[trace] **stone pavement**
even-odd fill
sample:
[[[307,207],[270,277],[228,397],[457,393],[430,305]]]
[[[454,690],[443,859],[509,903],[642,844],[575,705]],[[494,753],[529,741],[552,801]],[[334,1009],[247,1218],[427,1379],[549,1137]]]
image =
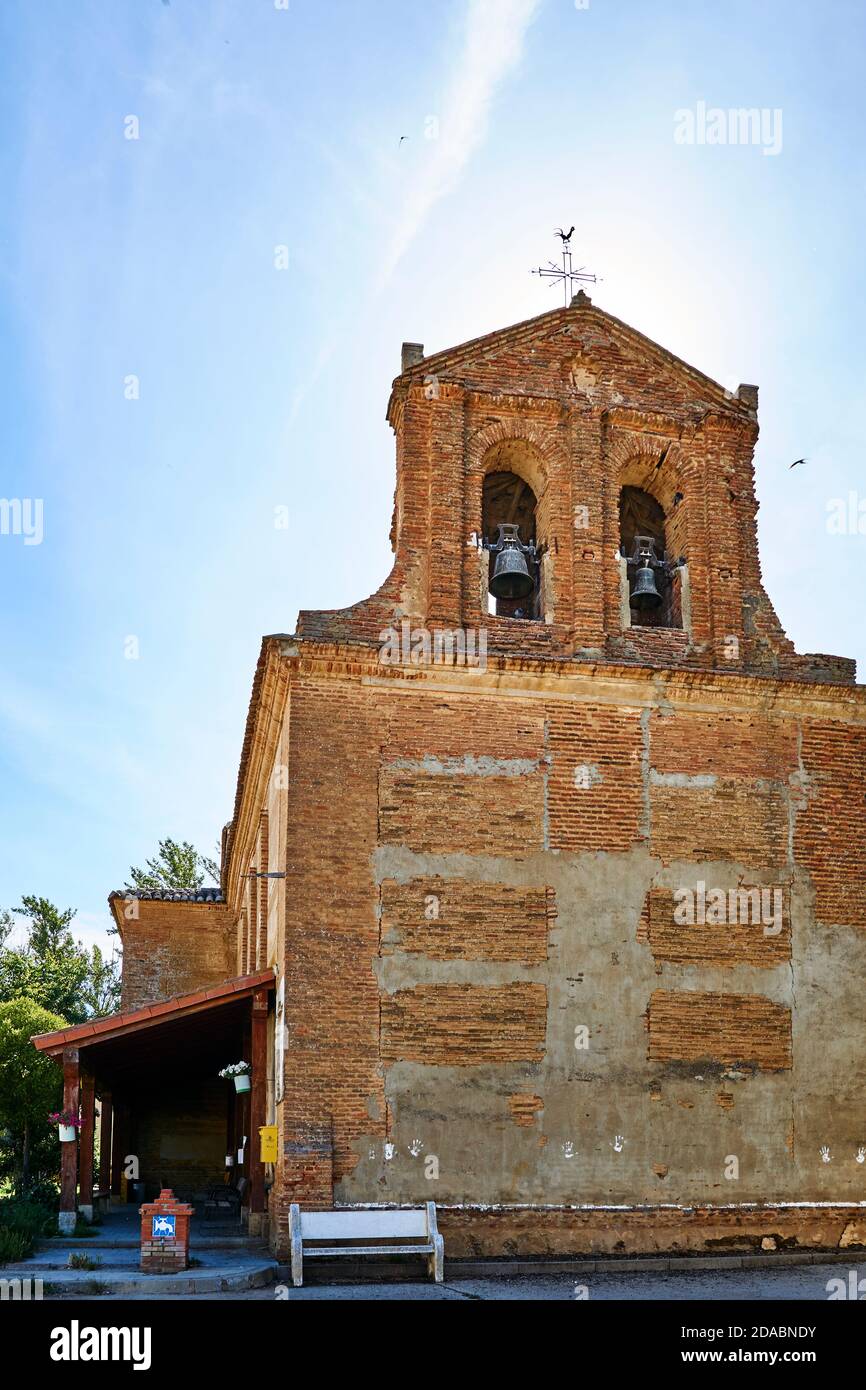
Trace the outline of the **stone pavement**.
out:
[[[235,1300],[280,1301],[526,1301],[630,1301],[725,1300],[755,1302],[766,1300],[829,1301],[828,1282],[841,1279],[848,1285],[851,1271],[856,1271],[858,1280],[866,1280],[866,1261],[792,1265],[775,1268],[720,1268],[689,1272],[599,1273],[578,1276],[552,1275],[463,1279],[447,1277],[443,1285],[409,1281],[308,1284],[298,1290],[285,1283],[239,1292],[195,1294],[197,1301],[223,1297]],[[138,1294],[127,1301],[149,1301]]]
[[[24,1261],[2,1267],[0,1278],[42,1278],[46,1297],[74,1297],[111,1294],[126,1298],[143,1293],[158,1297],[236,1292],[272,1283],[278,1267],[261,1240],[249,1237],[239,1224],[194,1221],[190,1253],[195,1262],[187,1271],[162,1275],[140,1272],[140,1220],[137,1207],[130,1206],[108,1209],[100,1223],[85,1238],[60,1237],[40,1242],[33,1255]],[[69,1269],[69,1259],[72,1254],[86,1256],[98,1266],[93,1269]]]

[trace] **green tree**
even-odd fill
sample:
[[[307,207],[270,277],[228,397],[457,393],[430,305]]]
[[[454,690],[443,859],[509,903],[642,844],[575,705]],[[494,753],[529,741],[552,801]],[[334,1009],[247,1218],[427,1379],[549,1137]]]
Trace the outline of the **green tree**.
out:
[[[41,1007],[31,999],[17,998],[0,1004],[0,1124],[7,1132],[7,1141],[3,1146],[3,1166],[20,1190],[26,1190],[32,1179],[55,1174],[59,1160],[57,1140],[47,1124],[48,1114],[59,1107],[62,1096],[62,1072],[55,1062],[34,1048],[31,1041],[33,1035],[57,1030],[64,1026],[64,1018]]]
[[[217,885],[220,880],[220,870],[216,862],[198,851],[190,842],[176,842],[169,837],[160,841],[157,855],[147,860],[145,871],[133,866],[130,870],[130,881],[125,886],[125,890],[130,893],[160,890],[184,890],[201,888],[207,878]]]
[[[59,910],[47,899],[27,894],[14,912],[28,919],[28,935],[26,945],[18,948],[5,947],[0,954],[0,1000],[9,1001],[23,996],[71,1023],[82,1022],[88,1016],[82,994],[90,963],[88,953],[73,938],[68,926],[75,914],[73,909]]]
[[[99,947],[86,948],[74,939],[69,927],[75,915],[75,909],[60,910],[45,898],[27,895],[13,912],[29,919],[26,945],[17,948],[6,945],[14,921],[8,912],[0,912],[0,1002],[25,997],[71,1023],[79,1023],[94,1015],[114,1011],[119,1005],[119,964],[116,954],[106,960]]]
[[[117,1011],[120,1006],[121,980],[120,963],[116,954],[106,958],[98,946],[92,945],[88,975],[85,981],[83,993],[83,1003],[90,1016],[103,1016]]]

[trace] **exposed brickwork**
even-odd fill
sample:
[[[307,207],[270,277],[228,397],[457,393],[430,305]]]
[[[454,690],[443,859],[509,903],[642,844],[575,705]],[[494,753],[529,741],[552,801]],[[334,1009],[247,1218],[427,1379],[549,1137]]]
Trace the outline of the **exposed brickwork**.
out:
[[[487,1062],[539,1061],[543,1053],[546,1026],[547,1000],[544,986],[533,984],[514,984],[487,988],[468,986],[423,986],[382,997],[382,1057],[386,1062],[411,1061],[432,1066],[441,1065],[474,1066]]]
[[[129,904],[114,902],[123,942],[123,967],[121,1009],[125,1010],[219,983],[239,972],[235,968],[235,916],[226,904],[149,901],[143,898]]]
[[[853,1226],[862,1250],[866,1237],[857,1207],[840,1205],[811,1210],[777,1206],[717,1208],[698,1207],[682,1211],[653,1205],[641,1210],[520,1210],[478,1211],[440,1207],[437,1224],[443,1234],[447,1253],[451,1258],[488,1257],[519,1251],[521,1255],[558,1256],[681,1253],[730,1254],[759,1252],[764,1238],[775,1238],[779,1249],[845,1249]]]
[[[377,778],[381,732],[376,700],[360,687],[325,680],[305,683],[293,690],[288,754],[292,773],[287,821],[285,954],[283,964],[286,980],[286,1090],[279,1112],[281,1146],[279,1225],[285,1225],[290,1200],[320,1202],[325,1188],[358,1162],[357,1137],[376,1129],[384,1136],[385,1106],[379,1048],[379,992],[373,966],[379,950],[379,928],[370,864],[377,840]]]
[[[765,897],[761,899],[761,889],[743,883],[733,891],[737,896],[726,895],[726,918],[721,922],[675,921],[678,901],[670,889],[653,889],[647,896],[645,913],[640,920],[646,924],[646,936],[655,959],[684,964],[718,966],[749,965],[768,968],[790,960],[791,950],[790,915],[790,896],[787,889],[779,888],[781,907],[781,930],[776,934],[776,921],[772,920],[775,906],[772,889],[764,889]],[[765,907],[768,921],[761,918]]]
[[[866,729],[853,729],[840,723],[809,723],[804,726],[802,748],[806,793],[797,816],[794,844],[796,857],[808,870],[815,886],[817,919],[825,925],[848,925],[866,929],[866,838],[862,830],[866,781]]]
[[[544,1108],[544,1102],[541,1097],[531,1094],[519,1093],[509,1097],[509,1110],[514,1121],[519,1127],[530,1128],[534,1127],[539,1114]]]
[[[730,860],[756,866],[781,869],[786,865],[788,850],[788,807],[784,792],[776,784],[736,779],[719,779],[712,787],[651,785],[652,850],[666,863],[676,859],[699,860]]]
[[[537,704],[530,701],[479,700],[460,695],[416,696],[402,694],[399,706],[389,709],[387,717],[387,743],[383,750],[383,763],[418,762],[431,759],[441,763],[468,758],[482,764],[486,760],[505,760],[509,763],[537,763],[544,756],[544,717]]]
[[[512,887],[505,885],[467,883],[434,878],[401,884],[387,879],[381,886],[383,955],[397,950],[419,952],[433,959],[456,960],[520,961],[531,965],[547,958],[549,920],[555,913],[554,895],[543,887]]]
[[[642,836],[643,797],[641,774],[643,739],[639,711],[550,704],[548,708],[550,765],[547,799],[548,847],[558,850],[587,849],[626,850]]]
[[[786,1069],[792,1067],[791,1011],[761,996],[694,992],[671,992],[659,990],[653,993],[648,1007],[649,1059],[656,1062],[713,1062],[731,1065],[738,1063],[752,1064],[764,1070]]]
[[[467,853],[482,853],[493,845],[501,854],[519,854],[542,847],[544,782],[540,769],[514,777],[502,775],[466,776],[456,773],[444,775],[397,771],[386,765],[382,770],[379,787],[379,816],[382,843],[404,845],[416,852],[448,851],[458,842]]]
[[[689,665],[692,651],[689,632],[680,630],[646,627],[631,627],[624,636],[618,649],[623,660],[664,669]]]
[[[675,716],[654,714],[650,728],[651,767],[661,774],[714,775],[723,778],[742,778],[749,782],[758,779],[785,781],[798,765],[798,731],[794,722],[762,717],[756,712],[743,713],[715,712],[678,712]]]

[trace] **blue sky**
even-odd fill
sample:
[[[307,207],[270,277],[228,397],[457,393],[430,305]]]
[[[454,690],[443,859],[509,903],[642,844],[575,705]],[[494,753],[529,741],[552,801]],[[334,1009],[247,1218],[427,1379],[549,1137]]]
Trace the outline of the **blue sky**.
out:
[[[0,534],[0,906],[33,892],[78,909],[83,939],[99,939],[108,921],[105,898],[167,833],[212,851],[231,808],[245,713],[261,634],[293,630],[298,608],[343,606],[372,592],[386,575],[395,460],[384,411],[404,338],[437,350],[554,307],[558,296],[528,271],[557,252],[552,228],[577,223],[576,254],[601,276],[594,300],[725,384],[759,383],[762,433],[756,456],[764,581],[797,648],[866,657],[861,614],[866,537],[827,533],[828,501],[866,493],[864,477],[864,113],[861,99],[866,13],[858,0],[817,5],[799,0],[589,0],[438,0],[429,6],[394,0],[158,0],[5,0],[0,13],[0,296],[1,498],[43,499],[42,544]],[[781,110],[783,146],[677,144],[675,113],[698,106]]]

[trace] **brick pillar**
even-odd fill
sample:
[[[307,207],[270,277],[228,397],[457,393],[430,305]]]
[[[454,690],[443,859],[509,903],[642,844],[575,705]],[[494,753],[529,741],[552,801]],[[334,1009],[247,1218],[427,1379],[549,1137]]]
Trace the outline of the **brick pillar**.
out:
[[[333,1123],[325,1122],[320,1125],[297,1123],[289,1115],[280,1116],[283,1127],[281,1135],[282,1146],[279,1158],[277,1183],[272,1193],[270,1243],[277,1258],[286,1261],[290,1253],[289,1228],[289,1210],[292,1202],[308,1208],[328,1208],[333,1206]]]
[[[76,1205],[78,1174],[78,1139],[61,1143],[61,1186],[58,1228],[61,1234],[70,1234],[76,1225]],[[77,1117],[79,1106],[79,1054],[77,1049],[68,1048],[63,1051],[63,1099],[62,1110]]]
[[[189,1224],[194,1208],[178,1201],[170,1189],[163,1189],[155,1202],[143,1204],[140,1208],[141,1224],[141,1245],[140,1268],[144,1273],[172,1273],[187,1269],[189,1264]]]
[[[462,625],[462,572],[463,552],[466,541],[463,498],[465,465],[464,456],[465,407],[461,388],[452,387],[452,394],[444,393],[429,402],[430,453],[436,462],[436,487],[430,492],[429,511],[429,526],[427,623],[439,622],[452,629]]]
[[[265,1210],[264,1167],[261,1161],[261,1143],[259,1127],[265,1124],[266,1110],[268,992],[264,989],[255,991],[252,1002],[250,1122],[249,1137],[250,1187],[249,1234],[260,1234]]]
[[[296,1127],[292,1136],[285,1139],[283,1149],[283,1186],[286,1203],[295,1202],[308,1207],[333,1207],[333,1140],[332,1125],[310,1125]]]
[[[89,1222],[93,1220],[93,1165],[95,1106],[95,1094],[94,1077],[85,1073],[81,1079],[81,1114],[82,1124],[79,1137],[79,1209],[83,1217]]]
[[[112,1095],[110,1091],[103,1091],[100,1096],[100,1152],[98,1185],[101,1191],[111,1191],[112,1146]]]

